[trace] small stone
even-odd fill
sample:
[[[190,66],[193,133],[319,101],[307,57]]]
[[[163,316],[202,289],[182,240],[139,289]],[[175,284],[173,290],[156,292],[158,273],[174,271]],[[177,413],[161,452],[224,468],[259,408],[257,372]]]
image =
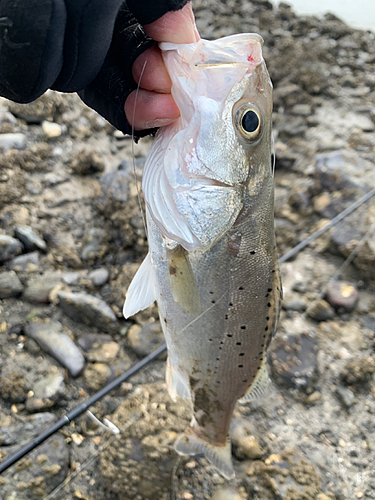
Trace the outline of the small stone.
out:
[[[62,129],[61,125],[58,124],[53,122],[47,121],[43,121],[42,124],[42,129],[47,138],[53,139],[54,138],[60,137],[62,134]]]
[[[311,318],[318,322],[322,321],[326,321],[333,318],[335,315],[335,313],[331,306],[324,300],[322,299],[315,302],[308,308],[307,313]]]
[[[26,401],[26,408],[30,413],[45,410],[55,405],[65,394],[66,388],[64,382],[64,377],[62,373],[56,372],[58,373],[52,373],[46,377],[40,380],[33,386],[31,396],[28,397]]]
[[[290,294],[283,300],[282,305],[285,311],[286,310],[298,311],[302,311],[306,310],[307,306],[306,302],[298,295],[296,294]]]
[[[308,104],[297,104],[295,105],[294,105],[291,111],[292,114],[302,116],[310,116],[312,113],[311,106]]]
[[[242,500],[242,498],[237,492],[234,488],[226,487],[219,487],[215,492],[211,500]]]
[[[24,298],[28,301],[34,303],[49,303],[51,298],[50,295],[53,289],[58,286],[61,282],[60,275],[56,274],[47,274],[34,281],[28,284],[24,292]]]
[[[26,146],[26,137],[24,134],[20,133],[7,133],[3,134],[0,134],[0,149],[6,150],[13,149],[24,149]]]
[[[92,271],[88,274],[88,278],[91,280],[92,284],[96,287],[100,287],[104,285],[108,280],[109,276],[109,273],[107,269],[103,268],[99,268]]]
[[[130,345],[133,350],[138,356],[142,357],[146,356],[162,345],[165,341],[164,336],[161,330],[161,326],[159,321],[155,321],[155,322],[147,324],[142,327],[138,325],[133,325],[129,330],[127,335],[129,340]]]
[[[12,371],[8,373],[3,373],[0,377],[0,394],[3,399],[12,403],[22,403],[25,401],[27,392],[27,382],[24,376],[21,372],[17,371]],[[0,441],[1,439],[1,432],[0,434]]]
[[[0,299],[5,299],[15,297],[19,295],[23,291],[23,286],[19,279],[17,275],[13,270],[12,271],[0,273]]]
[[[110,377],[111,373],[109,366],[103,363],[95,363],[87,365],[85,369],[83,374],[83,378],[86,385],[89,389],[96,391],[102,388]]]
[[[22,271],[30,273],[38,271],[39,265],[39,253],[36,251],[21,255],[16,257],[12,260],[8,262],[7,267],[12,270],[19,272]]]
[[[82,371],[85,365],[85,360],[81,352],[75,344],[67,334],[61,332],[62,326],[59,322],[51,321],[47,323],[29,323],[24,329],[24,333],[29,337],[36,341],[41,348],[43,350],[52,356],[63,366],[68,370],[72,377],[78,376]]]
[[[261,458],[263,456],[264,452],[257,438],[251,435],[245,436],[238,440],[237,443],[238,449],[236,455],[239,458],[243,458],[252,459],[252,460]]]
[[[81,275],[77,272],[68,272],[63,275],[61,279],[62,279],[62,281],[68,285],[75,285],[78,283],[80,276]]]
[[[115,328],[118,322],[116,316],[111,308],[103,300],[91,295],[84,293],[73,293],[60,291],[57,295],[60,301],[60,306],[65,313],[73,320],[82,322],[88,325],[95,326],[104,330],[111,330]]]
[[[35,233],[33,229],[29,226],[17,226],[15,229],[15,235],[24,245],[27,251],[32,252],[30,251],[38,250],[42,252],[47,252],[47,247],[46,242]]]
[[[361,385],[365,384],[369,382],[372,376],[375,371],[375,359],[371,356],[366,356],[362,358],[356,358],[348,362],[345,366],[340,375],[342,380],[348,385]]]
[[[317,354],[318,346],[316,337],[302,333],[301,335],[290,335],[286,338],[282,338],[276,339],[271,356],[271,363],[275,381],[281,386],[295,388],[305,391],[313,385],[315,379],[317,367]]]
[[[22,253],[23,247],[20,241],[10,236],[4,235],[0,235],[0,263],[10,260],[16,256]]]
[[[349,408],[351,407],[354,401],[355,397],[353,392],[348,388],[339,386],[336,390],[336,395],[337,393],[338,398],[344,406],[344,407]]]
[[[354,285],[350,283],[342,281],[335,281],[328,284],[326,294],[326,299],[329,304],[336,310],[342,310],[348,312],[353,311],[359,299],[359,295],[357,290]]]
[[[116,358],[119,352],[120,346],[115,342],[106,342],[104,343],[95,343],[88,353],[87,355],[87,359],[92,362],[107,363],[107,364],[112,361]]]

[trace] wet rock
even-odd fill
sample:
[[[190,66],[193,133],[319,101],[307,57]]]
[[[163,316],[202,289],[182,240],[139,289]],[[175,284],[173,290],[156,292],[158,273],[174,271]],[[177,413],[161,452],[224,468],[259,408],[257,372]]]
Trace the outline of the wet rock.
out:
[[[117,325],[117,319],[114,313],[107,303],[95,296],[84,293],[72,293],[60,291],[57,295],[60,301],[60,306],[65,313],[74,320],[82,322],[88,325],[92,325],[104,330],[113,330]]]
[[[22,253],[23,247],[20,241],[10,236],[0,234],[0,263],[10,260],[16,256]]]
[[[21,255],[16,257],[7,263],[7,268],[18,272],[22,271],[30,273],[38,271],[39,265],[39,253],[36,251]]]
[[[66,389],[64,382],[64,377],[62,373],[56,372],[57,373],[52,373],[37,382],[32,388],[32,395],[28,395],[26,402],[26,408],[30,413],[37,412],[47,409],[55,405],[65,395]]]
[[[371,356],[364,356],[366,357],[352,359],[347,363],[341,372],[340,376],[343,381],[348,385],[360,386],[369,382],[372,376],[375,371],[375,359]]]
[[[43,132],[48,139],[51,139],[59,137],[62,135],[62,128],[60,124],[52,122],[47,121],[43,121],[42,126],[42,128]]]
[[[5,299],[15,297],[21,294],[22,290],[23,290],[23,286],[19,279],[17,274],[13,271],[6,272],[0,273],[0,299]]]
[[[312,387],[315,381],[317,366],[317,356],[318,346],[316,337],[305,334],[296,336],[292,335],[279,339],[275,339],[275,345],[272,350],[271,359],[271,363],[275,381],[282,387],[288,387],[305,391]]]
[[[211,500],[243,500],[243,497],[239,495],[235,489],[230,487],[219,487],[215,492]]]
[[[93,362],[108,363],[114,360],[117,356],[119,352],[120,348],[119,344],[111,340],[108,335],[98,334],[86,334],[81,337],[78,341],[78,345],[87,353],[86,357],[89,361]]]
[[[29,226],[17,226],[15,229],[15,235],[24,245],[27,251],[32,252],[30,251],[38,250],[42,252],[46,252],[47,250],[46,242],[35,233],[33,229]]]
[[[104,230],[100,228],[91,228],[88,233],[88,236],[84,239],[86,239],[86,243],[82,250],[81,255],[81,259],[85,261],[100,258],[104,254],[105,250],[103,244],[106,238],[106,234]]]
[[[61,279],[62,279],[62,281],[68,285],[76,285],[78,282],[80,278],[80,274],[77,272],[68,272],[63,275]]]
[[[109,379],[111,375],[111,370],[107,364],[101,363],[93,363],[87,365],[84,371],[83,375],[83,379],[86,386],[89,389],[96,391],[100,390],[106,384]]]
[[[64,436],[57,433],[37,448],[35,455],[31,458],[27,457],[20,460],[15,468],[14,467],[2,475],[4,481],[1,487],[1,493],[4,499],[16,498],[19,500],[33,500],[37,498],[44,498],[63,482],[67,475],[69,464],[69,447],[65,440]],[[10,453],[16,451],[14,448],[7,449]],[[17,497],[13,496],[16,491]]]
[[[24,294],[24,298],[28,301],[34,303],[49,303],[51,298],[50,294],[54,288],[61,284],[61,278],[60,274],[52,273],[45,273],[47,274],[38,279],[32,282],[28,283],[25,289]]]
[[[19,443],[22,439],[27,440],[31,439],[43,431],[57,420],[57,418],[54,414],[46,412],[34,414],[33,416],[22,417],[14,423],[0,427],[0,446],[10,446]]]
[[[78,376],[82,371],[85,364],[85,360],[81,352],[68,335],[62,332],[62,326],[59,322],[51,321],[47,323],[29,323],[24,329],[25,334],[37,342],[41,349],[53,357],[63,366],[67,369],[72,377]]]
[[[340,150],[335,152],[317,155],[315,168],[316,176],[320,190],[337,191],[345,192],[346,195],[360,195],[369,190],[369,186],[375,187],[375,174],[373,170],[373,166],[354,152],[349,150]]]
[[[302,298],[297,294],[290,294],[283,300],[282,305],[283,309],[287,310],[298,311],[302,311],[306,310],[307,306],[307,305],[304,299]]]
[[[7,133],[3,134],[0,134],[0,149],[6,150],[13,149],[24,149],[26,145],[26,137],[24,134],[20,133]]]
[[[164,336],[162,332],[160,322],[156,321],[145,325],[142,327],[138,325],[133,325],[129,330],[127,336],[131,347],[136,354],[141,357],[146,356],[162,345],[165,341]]]
[[[80,175],[89,175],[95,173],[104,171],[105,165],[99,154],[94,150],[89,150],[87,151],[81,150],[73,159],[70,165],[74,173]]]
[[[359,295],[357,290],[354,285],[350,283],[342,281],[335,281],[328,284],[326,294],[326,299],[329,304],[336,310],[350,312],[354,310],[359,299]]]
[[[335,313],[331,306],[324,300],[322,299],[315,302],[308,308],[307,313],[311,318],[318,322],[322,321],[326,321],[333,318],[335,315]]]
[[[349,388],[345,387],[338,386],[336,390],[336,393],[338,398],[345,408],[349,408],[351,407],[353,403],[355,398],[354,394]]]
[[[88,274],[88,278],[90,279],[94,287],[100,287],[102,286],[107,282],[109,277],[109,273],[107,269],[103,268],[99,268],[92,271]]]

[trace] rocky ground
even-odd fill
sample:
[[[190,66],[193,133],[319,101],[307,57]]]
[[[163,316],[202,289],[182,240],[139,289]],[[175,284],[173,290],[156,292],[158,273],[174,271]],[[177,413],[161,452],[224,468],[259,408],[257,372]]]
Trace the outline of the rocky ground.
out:
[[[375,498],[375,198],[282,266],[285,298],[280,327],[269,358],[274,386],[271,398],[236,408],[232,431],[236,480],[227,483],[205,460],[197,458],[178,461],[171,445],[189,420],[189,409],[168,399],[164,382],[165,359],[159,359],[92,408],[99,420],[106,417],[121,429],[120,436],[112,436],[85,416],[55,435],[0,477],[0,497],[7,500],[58,499],[113,500],[137,499],[288,500],[335,500]],[[163,342],[155,306],[126,322],[121,315],[125,291],[146,251],[145,233],[139,208],[133,170],[131,139],[123,137],[74,96],[49,92],[35,103],[22,106],[1,99],[0,103],[0,459],[9,455]],[[298,16],[284,3],[276,9],[266,0],[195,0],[194,7],[201,36],[214,38],[244,31],[261,33],[265,41],[264,53],[275,88],[274,125],[276,160],[276,234],[281,255],[375,186],[375,33],[352,29],[331,14],[322,18]],[[135,171],[139,180],[150,140],[145,138],[135,149]],[[74,477],[61,490],[49,496],[71,473]],[[341,268],[348,255],[353,261],[345,268]]]

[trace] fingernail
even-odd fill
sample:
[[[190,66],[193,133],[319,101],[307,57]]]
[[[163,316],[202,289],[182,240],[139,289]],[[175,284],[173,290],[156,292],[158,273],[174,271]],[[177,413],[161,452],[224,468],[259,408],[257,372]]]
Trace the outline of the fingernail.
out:
[[[174,119],[157,119],[150,121],[146,122],[146,128],[150,128],[161,127],[172,124],[177,118],[172,118]]]

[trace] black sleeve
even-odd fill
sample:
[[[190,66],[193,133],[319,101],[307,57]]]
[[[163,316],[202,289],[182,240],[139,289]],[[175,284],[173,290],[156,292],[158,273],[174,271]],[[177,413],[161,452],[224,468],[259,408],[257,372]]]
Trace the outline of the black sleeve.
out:
[[[145,24],[154,21],[170,10],[178,10],[186,4],[188,0],[128,0],[128,6],[121,0],[1,0],[0,7],[0,95],[20,103],[32,102],[49,88],[65,92],[78,91],[85,102],[98,111],[119,129],[128,132],[123,106],[127,96],[136,86],[131,74],[131,66],[137,56],[151,45],[151,41],[144,33],[138,22]],[[135,14],[137,20],[132,16],[130,10]]]

